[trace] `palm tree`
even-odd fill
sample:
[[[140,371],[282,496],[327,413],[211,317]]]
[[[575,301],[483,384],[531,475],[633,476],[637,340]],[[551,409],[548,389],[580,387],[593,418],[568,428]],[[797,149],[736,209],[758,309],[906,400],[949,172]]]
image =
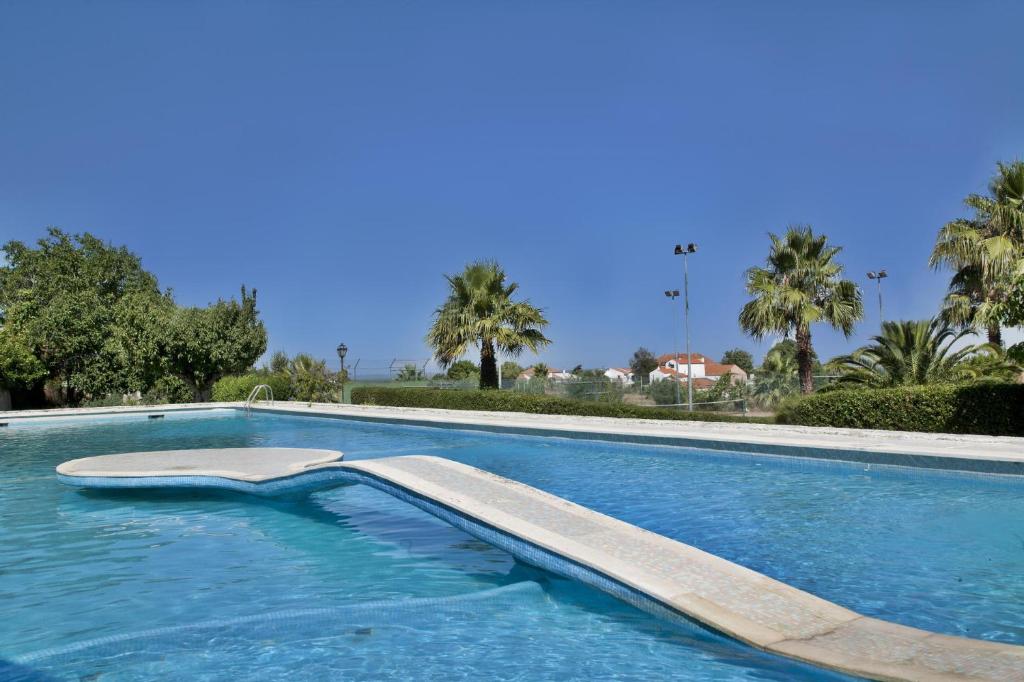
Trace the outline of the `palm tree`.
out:
[[[1024,254],[1024,162],[1016,161],[1009,164],[999,163],[997,173],[990,183],[988,196],[972,194],[963,202],[974,211],[974,218],[953,220],[940,230],[929,263],[934,268],[948,267],[954,272],[943,304],[942,317],[951,324],[972,329],[980,327],[986,329],[989,343],[1002,346],[1001,323],[1006,313],[1005,304],[1012,291],[1014,277],[1019,275]]]
[[[518,288],[517,283],[506,283],[506,273],[496,262],[480,261],[469,264],[461,274],[446,276],[451,290],[444,304],[435,311],[434,320],[426,338],[427,343],[434,349],[435,357],[443,369],[457,361],[472,345],[480,350],[480,388],[498,388],[497,351],[516,357],[525,349],[535,352],[550,343],[540,330],[548,324],[542,310],[525,301],[513,301],[512,296]]]
[[[765,267],[751,267],[746,274],[748,294],[753,297],[741,310],[738,320],[744,331],[759,340],[771,334],[794,335],[797,347],[796,355],[802,393],[813,392],[813,347],[811,341],[811,324],[824,321],[847,336],[852,333],[854,324],[864,316],[860,290],[852,281],[840,278],[844,268],[833,260],[842,248],[829,245],[826,236],[814,234],[810,225],[789,226],[783,238],[770,233],[771,247]]]
[[[317,402],[330,402],[336,400],[337,394],[337,388],[325,360],[316,358],[304,353],[299,353],[289,361],[289,372],[294,396],[298,401]]]
[[[973,333],[967,329],[957,330],[941,317],[930,320],[915,321],[883,322],[881,335],[872,337],[873,344],[859,348],[851,354],[835,358],[828,363],[829,368],[841,374],[838,382],[878,387],[956,382],[991,376],[1011,378],[1021,371],[1007,360],[999,348],[990,344],[962,346],[960,340]]]
[[[774,408],[786,398],[797,392],[799,369],[794,354],[786,352],[777,345],[766,354],[761,367],[756,372],[752,395],[755,402],[766,408]]]

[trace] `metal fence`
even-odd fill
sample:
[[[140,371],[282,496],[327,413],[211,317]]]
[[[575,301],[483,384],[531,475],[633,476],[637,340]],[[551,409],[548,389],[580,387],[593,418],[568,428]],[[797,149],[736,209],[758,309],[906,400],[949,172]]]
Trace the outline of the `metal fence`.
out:
[[[686,383],[681,381],[677,395],[674,382],[623,382],[593,377],[562,379],[532,378],[528,380],[502,377],[501,389],[526,394],[545,395],[574,400],[626,404],[684,411],[688,409]],[[783,400],[800,393],[800,383],[797,377],[759,377],[755,375],[750,381],[729,386],[694,389],[693,410],[721,412],[736,414],[765,414],[774,412]],[[478,379],[474,377],[460,380],[451,380],[435,374],[431,379],[428,370],[428,362],[420,360],[414,365],[411,360],[394,359],[375,363],[359,361],[350,370],[345,399],[349,399],[351,388],[358,385],[374,385],[413,388],[430,388],[448,390],[473,390],[478,388]],[[816,375],[814,379],[815,391],[833,382],[837,377],[829,375]]]

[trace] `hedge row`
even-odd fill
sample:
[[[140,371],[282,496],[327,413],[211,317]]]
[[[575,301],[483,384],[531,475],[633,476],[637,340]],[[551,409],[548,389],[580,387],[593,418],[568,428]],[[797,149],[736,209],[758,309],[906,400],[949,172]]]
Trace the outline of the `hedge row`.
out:
[[[778,423],[802,425],[966,434],[1024,436],[1024,385],[1003,383],[981,383],[968,385],[940,385],[882,389],[854,389],[825,392],[801,398],[783,405],[777,416]]]
[[[285,375],[266,372],[255,372],[239,376],[226,376],[218,380],[212,388],[212,401],[225,402],[243,401],[247,399],[250,393],[257,385],[264,384],[269,385],[273,392],[275,400],[288,400],[291,396],[291,386],[289,377]]]
[[[748,417],[718,413],[689,412],[624,404],[593,402],[509,391],[485,390],[449,390],[425,388],[404,388],[361,386],[352,389],[351,399],[354,404],[484,411],[563,415],[698,421],[773,423],[773,419]]]

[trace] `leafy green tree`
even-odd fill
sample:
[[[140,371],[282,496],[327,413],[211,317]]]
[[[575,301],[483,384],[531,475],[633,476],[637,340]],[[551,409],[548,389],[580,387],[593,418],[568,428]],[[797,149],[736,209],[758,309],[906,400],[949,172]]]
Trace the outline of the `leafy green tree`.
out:
[[[644,347],[640,347],[634,353],[630,361],[630,367],[634,374],[638,379],[647,378],[651,372],[658,368],[658,361],[651,351]]]
[[[501,366],[501,373],[503,380],[515,380],[523,371],[523,367],[512,361],[505,361]]]
[[[191,390],[180,378],[172,376],[166,376],[156,379],[143,396],[143,402],[147,404],[169,404],[189,402],[192,398]],[[238,400],[248,398],[247,394]]]
[[[739,348],[735,348],[727,351],[722,355],[721,364],[732,364],[738,366],[749,374],[753,372],[754,368],[753,356],[748,352]]]
[[[746,272],[747,292],[753,298],[740,310],[739,321],[744,331],[758,340],[772,334],[794,335],[797,347],[797,358],[802,393],[813,392],[813,381],[811,324],[823,321],[848,336],[852,333],[854,324],[864,316],[860,290],[852,281],[840,278],[844,268],[833,260],[842,248],[829,245],[825,235],[815,235],[810,226],[791,226],[783,237],[770,233],[771,246],[765,267],[753,267]]]
[[[474,378],[478,379],[480,372],[479,368],[476,364],[469,360],[461,360],[452,364],[448,369],[446,375],[447,380],[459,381]]]
[[[168,373],[180,378],[188,385],[196,401],[208,401],[214,383],[223,376],[245,372],[266,351],[267,333],[256,308],[256,290],[249,294],[243,286],[240,300],[219,300],[206,308],[190,307],[176,309],[164,323],[164,332],[161,339],[160,357]]]
[[[289,372],[291,379],[291,392],[296,400],[307,402],[338,402],[340,385],[327,366],[326,359],[317,359],[305,353],[299,353],[291,359],[289,365]]]
[[[33,354],[29,346],[7,329],[0,326],[0,389],[10,389],[31,386],[46,376],[46,369],[42,362]]]
[[[546,363],[537,363],[532,367],[533,371],[533,377],[546,380],[550,371],[549,367]]]
[[[678,403],[678,397],[677,384],[674,380],[668,379],[662,379],[651,384],[649,396],[657,405],[673,405]]]
[[[940,230],[930,260],[932,268],[948,268],[954,272],[943,304],[942,317],[951,324],[967,328],[981,328],[986,330],[989,343],[1002,346],[1002,322],[1018,323],[1010,302],[1014,295],[1016,278],[1021,275],[1024,258],[1024,162],[1016,161],[1009,164],[998,163],[997,173],[990,183],[988,196],[970,194],[963,203],[974,212],[973,217],[954,220]]]
[[[498,388],[497,363],[496,352],[500,352],[516,357],[525,349],[535,352],[550,343],[541,331],[548,323],[541,310],[526,301],[515,301],[511,298],[518,288],[517,283],[507,283],[505,271],[495,262],[482,261],[469,264],[461,274],[446,276],[450,290],[446,302],[435,311],[434,320],[426,338],[427,343],[434,351],[436,359],[443,368],[449,367],[472,346],[480,349],[480,389]]]
[[[0,268],[0,316],[43,364],[49,377],[60,383],[67,402],[75,403],[83,394],[98,394],[115,389],[126,390],[140,387],[131,375],[133,368],[111,343],[124,305],[138,305],[142,301],[159,302],[162,298],[154,276],[142,269],[140,259],[123,247],[116,248],[89,234],[71,235],[50,227],[47,237],[39,240],[34,248],[17,241],[8,242],[3,248],[7,264]],[[124,299],[131,295],[137,297],[129,304]]]
[[[839,382],[876,387],[887,387],[956,382],[980,378],[984,376],[1007,378],[1019,373],[1020,369],[1007,360],[998,346],[988,344],[962,346],[961,341],[973,332],[965,330],[956,331],[945,319],[937,318],[932,320],[883,322],[881,335],[872,337],[873,344],[862,347],[848,355],[840,356],[830,361],[829,367],[840,374]]]
[[[287,354],[282,351],[277,351],[272,354],[268,367],[268,370],[272,373],[279,374],[284,373],[288,373],[291,365]]]

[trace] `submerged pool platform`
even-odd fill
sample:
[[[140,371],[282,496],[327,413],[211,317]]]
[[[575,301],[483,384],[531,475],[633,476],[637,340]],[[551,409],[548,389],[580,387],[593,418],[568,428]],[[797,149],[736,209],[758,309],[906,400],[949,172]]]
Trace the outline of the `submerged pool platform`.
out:
[[[337,451],[279,448],[240,448],[132,453],[66,461],[56,469],[61,483],[86,488],[219,488],[259,495],[278,495],[352,484],[365,484],[397,497],[530,564],[592,586],[658,616],[694,623],[772,653],[841,672],[881,680],[1024,680],[1024,647],[937,634],[864,616],[711,554],[610,517],[523,484],[453,461],[431,456],[404,456],[345,463]]]

